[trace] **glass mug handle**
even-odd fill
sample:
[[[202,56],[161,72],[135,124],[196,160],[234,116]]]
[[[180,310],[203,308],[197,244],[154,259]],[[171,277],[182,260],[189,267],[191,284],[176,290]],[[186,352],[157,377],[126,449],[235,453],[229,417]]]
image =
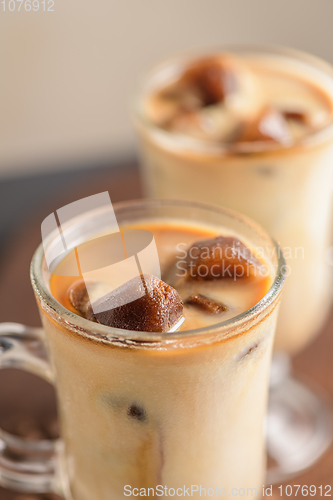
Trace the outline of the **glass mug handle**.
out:
[[[57,442],[49,440],[28,441],[8,433],[0,429],[0,485],[17,491],[28,493],[59,492],[57,473]],[[42,328],[32,328],[16,323],[0,323],[0,368],[15,368],[22,369],[39,376],[48,382],[53,383],[53,377],[50,365],[48,361],[45,345],[44,333]]]

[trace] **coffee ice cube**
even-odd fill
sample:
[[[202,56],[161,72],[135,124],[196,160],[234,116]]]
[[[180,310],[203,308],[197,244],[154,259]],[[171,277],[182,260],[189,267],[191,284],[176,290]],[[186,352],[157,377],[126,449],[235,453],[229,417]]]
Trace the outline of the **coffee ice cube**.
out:
[[[299,108],[294,108],[290,107],[282,110],[283,115],[287,121],[290,132],[294,140],[303,139],[307,134],[312,133],[316,129],[322,127],[327,119],[325,112],[319,112],[315,113],[305,109]]]
[[[186,305],[195,307],[206,313],[213,314],[219,314],[228,310],[227,306],[221,303],[219,303],[214,300],[204,296],[200,294],[193,294],[186,299],[184,303]]]
[[[110,291],[110,287],[105,284],[101,282],[85,281],[81,279],[75,282],[68,290],[67,294],[70,301],[74,308],[78,310],[84,317],[88,319],[93,320],[93,311],[91,303],[100,298]]]
[[[237,142],[269,142],[281,144],[288,144],[292,142],[292,138],[288,123],[284,115],[278,110],[268,108],[264,110],[252,120],[245,121],[243,125],[240,129],[240,133],[237,138]]]
[[[234,55],[223,54],[203,57],[189,65],[178,78],[163,88],[158,90],[146,99],[145,110],[148,119],[157,125],[171,131],[202,140],[207,140],[221,142],[233,142],[239,131],[239,126],[246,120],[250,120],[258,114],[263,105],[259,80],[244,62]]]
[[[232,236],[218,236],[215,238],[197,242],[192,245],[187,252],[186,265],[186,279],[211,280],[225,278],[254,277],[263,264],[256,258],[252,251],[239,240]]]
[[[289,109],[282,111],[283,116],[288,120],[291,120],[299,122],[303,124],[310,125],[310,116],[305,112],[301,110],[295,109]]]
[[[167,128],[174,132],[193,137],[201,140],[205,140],[223,142],[232,142],[238,134],[240,121],[238,115],[231,109],[222,104],[218,104],[196,109],[180,109],[178,113],[171,119]]]
[[[199,123],[206,139],[227,142],[233,141],[235,137],[239,132],[239,125],[248,120],[252,120],[260,111],[263,105],[262,93],[258,79],[245,63],[233,55],[223,54],[224,55],[207,57],[196,62],[185,71],[182,80],[182,85],[187,84],[189,89],[195,88],[197,92],[201,94],[202,106],[197,112],[200,116]],[[198,138],[198,128],[194,129],[193,125],[184,131],[193,136]],[[175,120],[178,129],[180,124]]]
[[[181,320],[183,311],[183,303],[177,291],[166,283],[154,276],[142,275],[134,278],[98,300],[92,304],[94,310],[93,317],[96,322],[112,327],[138,331],[155,332],[165,332],[169,331]]]
[[[204,106],[208,106],[225,100],[227,95],[238,90],[237,68],[231,59],[225,56],[223,57],[215,57],[213,56],[202,59],[193,65],[184,73],[183,80],[185,83],[198,89],[201,95]]]
[[[149,120],[161,127],[167,128],[171,126],[176,118],[185,115],[202,107],[202,101],[198,92],[195,88],[190,89],[183,85],[179,84],[163,89],[155,95],[151,96],[147,101],[145,105],[145,111]]]
[[[89,292],[92,297],[99,296],[101,297],[95,300],[91,303],[84,280],[78,280],[68,289],[68,296],[71,303],[85,318],[109,326],[131,330],[153,332],[167,332],[174,328],[182,320],[183,304],[177,291],[169,285],[156,277],[143,275],[134,278],[111,292],[101,296],[104,287],[103,283],[89,284]]]
[[[165,332],[170,331],[175,324],[181,319],[183,311],[183,304],[178,292],[166,283],[154,276],[142,275],[134,278],[110,293],[93,303],[94,311],[101,309],[101,312],[94,313],[94,317],[97,322],[113,327],[139,331],[156,332]],[[128,294],[130,300],[126,303],[122,303]],[[131,299],[137,296],[134,300]]]
[[[86,318],[93,321],[93,312],[90,300],[84,280],[83,279],[75,282],[68,290],[67,294],[70,301],[73,307],[78,311]]]
[[[193,109],[180,107],[178,111],[169,122],[168,127],[166,127],[176,133],[187,134],[197,138],[204,138],[206,134],[205,127],[205,119],[202,110],[198,109]]]

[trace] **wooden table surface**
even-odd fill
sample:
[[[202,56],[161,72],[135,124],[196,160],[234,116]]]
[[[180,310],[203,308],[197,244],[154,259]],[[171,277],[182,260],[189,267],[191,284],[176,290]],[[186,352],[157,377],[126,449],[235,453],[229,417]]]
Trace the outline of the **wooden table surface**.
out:
[[[73,201],[108,189],[113,202],[141,197],[140,179],[136,168],[129,165],[119,169],[92,173],[91,178],[87,183],[87,176],[82,183],[78,180],[55,191],[43,205],[26,219],[22,218],[22,224],[11,234],[0,264],[1,277],[0,282],[0,320],[17,322],[32,326],[41,325],[29,279],[29,265],[34,251],[41,241],[40,226],[43,219],[52,212]],[[10,431],[15,426],[23,432],[33,421],[48,422],[53,419],[56,413],[53,389],[44,382],[29,374],[15,370],[3,370],[0,374],[0,425]],[[319,385],[333,398],[333,364],[332,360],[333,346],[333,312],[323,330],[316,340],[293,360],[295,371],[305,375]],[[313,467],[304,474],[289,482],[289,484],[312,485],[331,485],[333,491],[333,450],[332,446],[322,459]],[[24,499],[24,497],[0,488],[0,500]],[[272,498],[294,498],[285,496],[280,497],[276,487]],[[320,498],[318,494],[315,498]]]

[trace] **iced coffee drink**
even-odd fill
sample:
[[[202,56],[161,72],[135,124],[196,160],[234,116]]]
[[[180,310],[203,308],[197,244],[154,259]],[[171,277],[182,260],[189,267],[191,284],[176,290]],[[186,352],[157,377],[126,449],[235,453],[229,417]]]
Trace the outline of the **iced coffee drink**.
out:
[[[283,259],[276,246],[257,225],[229,211],[183,202],[138,202],[118,206],[115,211],[120,228],[139,228],[148,230],[154,235],[161,267],[161,277],[143,274],[129,281],[114,291],[103,294],[103,279],[94,281],[95,295],[87,294],[85,282],[76,276],[66,276],[65,267],[72,257],[70,252],[58,264],[55,274],[51,275],[44,269],[45,291],[35,288],[56,379],[64,449],[62,461],[66,484],[66,497],[76,500],[116,500],[135,494],[155,496],[170,496],[187,488],[195,499],[205,495],[226,495],[252,487],[261,498],[265,471],[263,424],[267,398],[269,369],[280,294],[284,279]],[[87,215],[92,221],[86,243],[80,234],[81,255],[104,230],[99,218],[92,212]],[[143,288],[145,292],[139,299],[117,306],[118,297],[134,288]],[[94,304],[103,301],[111,306],[101,314],[96,314]],[[37,255],[33,263],[33,276],[42,261]]]
[[[288,50],[249,48],[194,56],[181,56],[160,64],[149,74],[141,88],[135,115],[142,155],[142,161],[147,193],[155,198],[172,198],[204,201],[229,207],[249,216],[263,225],[275,238],[284,250],[291,273],[287,283],[278,324],[276,343],[277,349],[293,353],[305,346],[320,328],[330,305],[331,286],[328,248],[331,242],[331,196],[333,181],[333,71],[328,65],[310,56]]]

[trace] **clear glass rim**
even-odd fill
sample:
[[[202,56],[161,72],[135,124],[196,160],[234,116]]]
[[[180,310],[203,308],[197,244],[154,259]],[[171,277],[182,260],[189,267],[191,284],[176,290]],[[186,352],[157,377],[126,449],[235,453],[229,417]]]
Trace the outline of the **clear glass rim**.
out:
[[[268,308],[279,296],[286,277],[286,263],[279,245],[256,223],[250,219],[234,211],[213,205],[194,202],[171,200],[134,200],[114,204],[115,213],[122,210],[139,208],[145,206],[149,208],[174,207],[189,207],[214,211],[215,213],[232,217],[245,224],[264,238],[274,250],[276,257],[276,271],[270,288],[262,299],[251,308],[238,315],[226,320],[201,328],[176,332],[161,333],[157,332],[141,332],[115,328],[92,322],[70,311],[62,305],[53,297],[44,281],[43,274],[44,251],[42,242],[35,252],[31,262],[30,277],[33,289],[43,309],[59,322],[63,323],[67,329],[73,330],[87,337],[99,340],[105,340],[109,342],[116,339],[120,341],[128,340],[144,342],[164,342],[202,336],[207,336],[224,333],[228,330],[236,330],[249,321],[254,319]]]
[[[182,150],[194,151],[214,156],[230,154],[234,155],[249,154],[262,154],[270,152],[278,152],[289,151],[301,147],[315,146],[333,137],[333,111],[329,122],[319,129],[315,130],[299,140],[286,144],[276,144],[268,141],[248,142],[232,144],[219,141],[208,141],[165,130],[148,120],[142,111],[141,106],[144,89],[149,81],[165,67],[189,63],[201,57],[220,54],[223,52],[239,54],[277,55],[296,60],[322,72],[325,76],[331,78],[333,87],[333,66],[321,58],[300,50],[277,45],[243,44],[232,44],[210,49],[205,48],[189,51],[185,51],[164,59],[152,67],[142,76],[139,83],[133,93],[131,108],[134,123],[145,128],[158,140],[172,144],[177,151]],[[333,91],[332,93],[332,110],[333,108]]]

